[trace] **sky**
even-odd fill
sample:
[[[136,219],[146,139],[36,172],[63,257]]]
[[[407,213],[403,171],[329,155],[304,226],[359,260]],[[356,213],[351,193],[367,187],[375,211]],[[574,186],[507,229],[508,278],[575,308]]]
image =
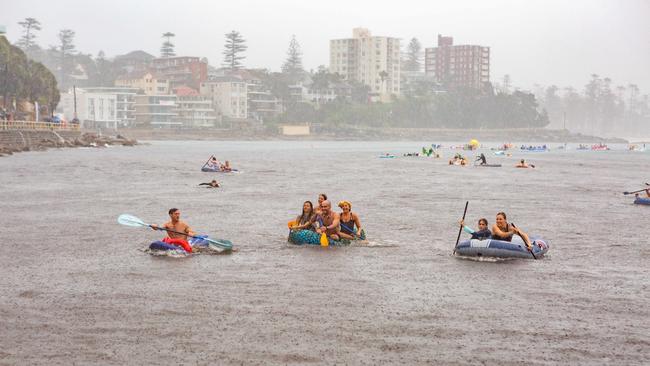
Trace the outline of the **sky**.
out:
[[[285,58],[291,36],[295,35],[303,51],[303,62],[307,70],[329,64],[329,39],[350,38],[354,27],[368,28],[373,35],[401,38],[404,45],[415,36],[424,47],[435,47],[438,34],[454,37],[454,43],[487,46],[491,49],[491,81],[500,82],[507,73],[514,86],[530,90],[536,85],[572,86],[581,91],[592,73],[611,78],[615,85],[637,84],[643,93],[650,93],[650,0],[483,0],[423,1],[411,0],[389,1],[382,0],[360,1],[330,0],[326,1],[252,0],[229,1],[193,0],[118,0],[102,1],[82,0],[0,0],[0,25],[6,25],[8,39],[14,43],[20,36],[21,28],[17,23],[27,17],[37,18],[43,26],[36,41],[43,47],[56,44],[58,31],[68,27],[76,32],[75,43],[78,51],[95,55],[102,49],[109,57],[140,49],[157,56],[166,31],[175,33],[176,55],[207,57],[213,67],[221,64],[225,34],[232,30],[238,30],[247,41],[245,67],[279,70]]]

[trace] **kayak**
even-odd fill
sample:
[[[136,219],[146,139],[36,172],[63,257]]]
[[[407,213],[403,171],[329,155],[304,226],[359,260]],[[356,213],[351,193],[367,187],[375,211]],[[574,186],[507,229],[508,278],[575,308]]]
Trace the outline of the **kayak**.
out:
[[[294,244],[299,245],[320,245],[320,239],[322,235],[310,230],[292,230],[289,235],[288,241]],[[329,246],[343,246],[350,245],[353,240],[346,239],[336,240],[329,238]],[[366,240],[365,230],[361,229],[361,235],[358,240]]]
[[[205,166],[201,168],[201,171],[206,172],[226,173],[234,172],[238,171],[237,169],[225,170],[221,170],[221,168],[219,167],[211,167]]]
[[[456,253],[462,256],[477,257],[517,258],[525,258],[532,259],[533,257],[526,247],[522,239],[518,237],[514,237],[512,242],[491,239],[481,240],[473,239],[460,242],[456,249]],[[533,252],[537,258],[543,257],[549,248],[549,243],[543,239],[534,237],[530,237]]]
[[[650,205],[650,198],[636,197],[634,204],[646,205]]]

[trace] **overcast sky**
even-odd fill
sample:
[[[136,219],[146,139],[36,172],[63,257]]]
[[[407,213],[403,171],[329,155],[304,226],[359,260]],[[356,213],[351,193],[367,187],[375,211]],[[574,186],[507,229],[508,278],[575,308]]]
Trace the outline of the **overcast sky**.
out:
[[[178,55],[207,57],[212,65],[221,65],[224,34],[232,30],[240,31],[247,41],[246,66],[278,70],[284,59],[291,35],[295,34],[302,48],[304,65],[309,70],[329,63],[329,39],[350,38],[353,27],[366,27],[375,35],[397,37],[405,44],[413,37],[418,38],[424,47],[435,47],[438,34],[453,36],[455,44],[476,44],[491,47],[491,81],[500,81],[505,73],[510,75],[513,85],[528,89],[535,84],[564,86],[571,85],[581,90],[593,73],[612,78],[616,85],[638,84],[643,93],[650,93],[650,0],[458,0],[448,1],[384,0],[352,1],[334,0],[324,1],[252,0],[248,1],[178,0],[114,0],[100,1],[78,0],[0,0],[0,25],[6,25],[8,39],[14,43],[20,35],[21,27],[16,23],[28,17],[38,18],[42,25],[37,41],[41,46],[56,45],[58,30],[68,28],[76,32],[75,42],[78,51],[95,55],[102,49],[109,57],[139,49],[158,56],[163,32],[174,32],[176,36],[173,41]]]

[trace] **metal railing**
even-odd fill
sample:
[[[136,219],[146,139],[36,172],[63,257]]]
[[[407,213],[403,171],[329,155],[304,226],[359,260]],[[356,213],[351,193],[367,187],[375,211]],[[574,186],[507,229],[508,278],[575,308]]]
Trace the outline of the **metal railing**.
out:
[[[0,120],[0,130],[46,130],[69,131],[80,131],[80,125],[67,122],[61,122],[57,123],[53,122],[20,121],[19,121]]]

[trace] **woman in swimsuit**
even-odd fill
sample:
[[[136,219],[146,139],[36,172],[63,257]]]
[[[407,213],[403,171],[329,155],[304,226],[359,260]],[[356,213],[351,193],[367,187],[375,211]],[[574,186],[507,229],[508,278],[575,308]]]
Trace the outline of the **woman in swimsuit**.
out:
[[[351,203],[345,200],[338,203],[338,206],[342,209],[342,213],[340,215],[340,227],[341,229],[339,234],[341,238],[352,239],[361,236],[361,225],[360,221],[359,216],[351,211]]]
[[[503,212],[499,212],[496,216],[496,222],[493,226],[492,231],[492,239],[510,242],[515,234],[521,237],[526,245],[530,247],[530,242],[527,234],[522,231],[518,228],[513,225],[507,222],[506,214]]]
[[[304,201],[303,207],[301,215],[296,218],[294,224],[291,228],[293,230],[301,230],[305,229],[309,230],[313,230],[313,228],[310,224],[314,215],[313,205],[311,201]]]

